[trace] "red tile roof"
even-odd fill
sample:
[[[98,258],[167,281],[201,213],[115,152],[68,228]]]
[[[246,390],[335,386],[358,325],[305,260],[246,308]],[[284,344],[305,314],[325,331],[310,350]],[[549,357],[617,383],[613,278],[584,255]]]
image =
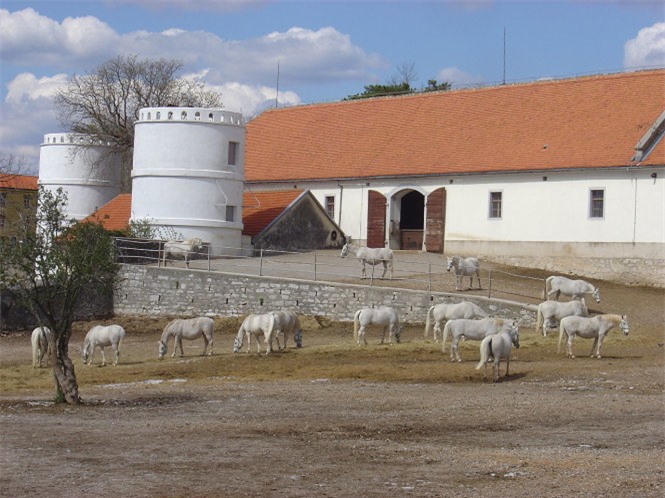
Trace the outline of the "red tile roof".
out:
[[[38,176],[17,175],[0,173],[0,188],[4,189],[27,190],[37,190],[38,186]]]
[[[290,190],[270,191],[257,192],[245,191],[243,194],[243,222],[244,226],[243,231],[244,235],[254,236],[258,234],[278,216],[299,196],[303,193],[303,190],[295,189]]]
[[[106,230],[125,230],[128,226],[131,213],[131,194],[120,194],[82,221],[99,222]]]
[[[635,146],[665,108],[665,69],[475,89],[451,91],[303,106],[266,111],[247,124],[245,170],[246,181],[285,181],[317,179],[469,173],[627,166],[631,164]],[[665,165],[665,140],[661,140],[641,164],[646,165]]]

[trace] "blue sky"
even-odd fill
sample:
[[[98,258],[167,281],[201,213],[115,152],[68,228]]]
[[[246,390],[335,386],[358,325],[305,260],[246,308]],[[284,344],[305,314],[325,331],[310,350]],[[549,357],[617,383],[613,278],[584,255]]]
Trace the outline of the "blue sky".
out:
[[[505,80],[510,83],[665,66],[665,5],[662,1],[608,0],[507,1],[503,0],[419,1],[125,0],[1,1],[0,6],[0,55],[2,86],[0,97],[0,152],[22,156],[35,170],[44,133],[61,131],[51,104],[52,93],[66,83],[71,74],[81,74],[118,54],[182,59],[186,74],[197,77],[220,92],[226,108],[251,116],[274,104],[278,62],[280,67],[279,105],[288,105],[340,100],[347,95],[362,92],[365,85],[388,82],[400,66],[413,65],[416,73],[415,87],[424,87],[429,79],[452,82],[454,87],[500,84],[504,76],[504,28],[506,33]]]

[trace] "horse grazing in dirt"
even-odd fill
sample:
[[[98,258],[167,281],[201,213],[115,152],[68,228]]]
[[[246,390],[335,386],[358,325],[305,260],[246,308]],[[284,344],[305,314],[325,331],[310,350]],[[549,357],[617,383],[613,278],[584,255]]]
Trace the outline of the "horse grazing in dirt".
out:
[[[384,278],[388,269],[390,269],[390,279],[393,279],[393,251],[387,248],[375,248],[359,247],[351,243],[350,238],[347,238],[347,241],[343,247],[340,256],[340,257],[345,258],[350,251],[362,264],[361,280],[366,278],[366,265],[374,266],[382,263],[384,269],[381,278]]]
[[[247,337],[247,353],[251,353],[251,337],[255,336],[257,343],[257,353],[260,353],[260,338],[263,338],[266,348],[266,355],[272,353],[272,341],[275,328],[275,313],[270,312],[263,314],[250,314],[244,319],[239,329],[233,345],[233,352],[237,353],[241,350],[245,336]]]
[[[273,331],[273,335],[277,343],[278,348],[281,350],[286,348],[288,335],[292,333],[294,337],[294,341],[299,349],[302,347],[302,330],[298,316],[295,312],[288,310],[280,310],[278,311],[273,311],[275,318]],[[283,348],[280,345],[279,336],[282,335],[284,343]]]
[[[381,344],[384,343],[386,332],[388,332],[388,342],[392,344],[392,339],[394,336],[396,343],[400,342],[401,329],[398,316],[395,310],[390,307],[381,307],[379,308],[364,308],[357,311],[354,315],[354,339],[359,345],[361,340],[366,344],[365,332],[367,327],[371,325],[377,325],[382,327]]]
[[[506,378],[509,374],[509,366],[512,347],[519,348],[519,332],[515,329],[508,329],[489,336],[482,340],[480,346],[480,358],[479,362],[475,368],[479,370],[484,364],[485,368],[485,378],[487,378],[487,363],[493,357],[493,382],[498,382],[499,378],[499,366],[501,358],[506,358]]]
[[[209,356],[213,354],[214,321],[209,317],[200,317],[188,319],[175,319],[168,323],[165,327],[158,343],[158,356],[161,361],[167,352],[169,338],[174,336],[174,348],[171,356],[174,358],[179,347],[181,356],[185,356],[182,344],[182,339],[193,340],[203,337],[204,343],[204,348],[203,355],[208,354]]]
[[[570,358],[575,358],[572,352],[572,343],[573,339],[576,335],[586,338],[594,338],[590,356],[593,357],[601,358],[600,352],[604,338],[612,329],[618,326],[626,336],[629,332],[628,320],[626,315],[611,314],[603,314],[591,318],[575,316],[571,316],[561,319],[558,351],[559,353],[564,333],[567,337],[567,356]]]
[[[199,238],[192,238],[182,241],[169,241],[165,242],[163,252],[163,263],[166,267],[167,256],[171,256],[177,259],[184,259],[187,268],[189,268],[189,261],[194,254],[196,254],[203,244],[202,240]]]
[[[114,325],[104,326],[98,325],[91,328],[86,335],[84,342],[82,353],[83,362],[92,365],[94,352],[96,346],[100,348],[102,356],[102,361],[101,366],[105,366],[105,356],[104,347],[111,346],[115,353],[115,357],[114,366],[118,364],[120,352],[120,345],[126,334],[124,329],[119,325]]]
[[[555,328],[560,320],[567,316],[578,316],[589,317],[588,310],[583,301],[575,300],[565,302],[551,301],[545,301],[539,304],[537,309],[536,326],[536,334],[542,327],[542,334],[546,337],[548,328]]]
[[[479,275],[480,265],[478,259],[473,257],[463,258],[456,256],[447,258],[447,270],[449,273],[452,268],[456,276],[456,291],[461,290],[462,280],[463,276],[469,276],[470,280],[470,288],[473,288],[473,275],[477,276],[478,284],[478,289],[482,289]]]
[[[600,303],[600,296],[599,289],[588,282],[584,280],[572,280],[566,277],[560,276],[551,276],[546,279],[545,299],[549,299],[550,296],[554,295],[557,301],[561,294],[569,296],[573,299],[578,299],[584,301],[585,294],[590,293],[597,303]]]
[[[462,318],[466,319],[479,318],[486,318],[488,315],[484,310],[474,303],[466,301],[458,303],[443,303],[435,305],[429,308],[426,319],[424,337],[427,338],[432,328],[432,323],[434,327],[434,331],[433,336],[437,343],[442,333],[441,325],[445,321]]]
[[[465,319],[458,319],[450,320],[445,324],[442,342],[442,351],[445,352],[445,346],[448,335],[452,334],[452,339],[450,357],[451,361],[462,362],[458,352],[458,347],[459,341],[468,339],[480,341],[486,337],[502,331],[518,331],[518,322],[511,320],[496,318],[484,318],[479,320]]]
[[[32,362],[33,368],[41,368],[44,356],[47,355],[52,347],[53,341],[53,335],[51,331],[48,327],[42,326],[34,329],[31,336],[32,356]]]

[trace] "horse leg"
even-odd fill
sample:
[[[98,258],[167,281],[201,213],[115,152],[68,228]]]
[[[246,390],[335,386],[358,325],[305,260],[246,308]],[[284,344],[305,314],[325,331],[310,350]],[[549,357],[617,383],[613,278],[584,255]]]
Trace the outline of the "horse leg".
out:
[[[603,334],[599,334],[599,335],[596,339],[598,342],[596,353],[596,357],[599,358],[601,358],[601,349],[602,345],[605,335]]]
[[[105,366],[106,365],[105,360],[105,354],[104,347],[102,346],[100,346],[100,349],[102,357],[102,361],[101,366]]]
[[[384,269],[382,274],[381,279],[384,279],[388,268],[387,263],[385,260],[383,261],[382,261]]]
[[[440,321],[435,321],[434,327],[433,329],[433,333],[435,342],[438,342],[440,337],[442,336],[441,323]]]
[[[506,358],[506,372],[505,377],[508,377],[509,375],[509,368],[510,360],[510,356],[509,354]]]
[[[366,279],[366,264],[364,260],[362,260],[362,268],[361,279]]]
[[[569,358],[574,359],[575,357],[572,352],[572,349],[573,335],[568,335],[567,342],[567,354]]]
[[[495,358],[493,369],[493,383],[494,383],[498,382],[499,378],[500,354],[499,356],[498,354]]]
[[[450,359],[452,363],[453,362],[455,361],[455,356],[456,354],[460,362],[459,357],[457,354],[457,352],[459,337],[455,336],[452,338],[451,345]]]
[[[367,342],[365,336],[365,328],[367,328],[363,325],[361,325],[358,331],[357,345],[358,344],[360,344],[361,339],[361,337],[365,345],[367,345]]]
[[[119,361],[119,353],[120,355],[119,348],[119,344],[115,344],[117,345],[112,345],[112,347],[115,353],[115,360],[113,364],[113,366],[117,366],[117,365]]]

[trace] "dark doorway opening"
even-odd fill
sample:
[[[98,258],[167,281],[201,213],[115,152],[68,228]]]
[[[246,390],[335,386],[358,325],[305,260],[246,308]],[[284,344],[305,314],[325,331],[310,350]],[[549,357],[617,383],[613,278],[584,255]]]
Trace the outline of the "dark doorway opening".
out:
[[[422,249],[424,221],[424,205],[425,199],[423,195],[416,191],[412,191],[401,197],[400,210],[400,224],[399,226],[401,238],[401,249],[412,250],[418,250]]]

